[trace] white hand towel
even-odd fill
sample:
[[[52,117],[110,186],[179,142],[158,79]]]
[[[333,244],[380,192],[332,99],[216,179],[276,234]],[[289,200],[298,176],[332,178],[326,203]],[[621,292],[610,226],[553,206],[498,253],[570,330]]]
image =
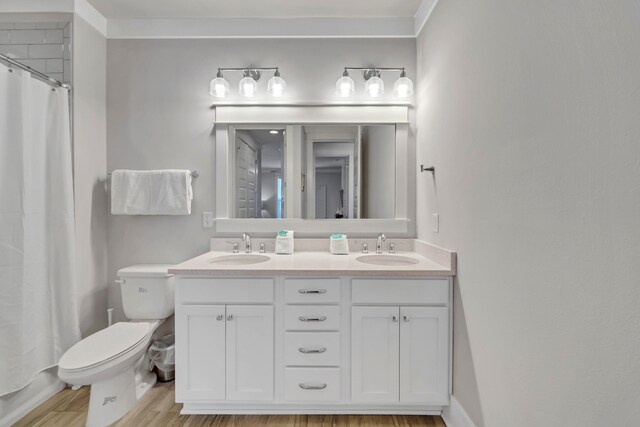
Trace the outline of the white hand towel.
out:
[[[191,204],[193,197],[191,172],[187,170],[153,170],[145,171],[123,170],[115,170],[111,177],[111,212],[115,215],[191,215]]]

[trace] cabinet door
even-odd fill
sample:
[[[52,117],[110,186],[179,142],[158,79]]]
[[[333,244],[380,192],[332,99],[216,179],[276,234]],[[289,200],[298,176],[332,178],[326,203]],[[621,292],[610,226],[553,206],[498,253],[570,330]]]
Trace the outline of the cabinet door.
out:
[[[352,384],[352,402],[398,402],[399,398],[399,307],[352,307],[352,352],[351,356]]]
[[[274,311],[273,306],[227,306],[227,348],[226,352],[227,368],[227,400],[260,401],[273,400],[274,386]]]
[[[448,386],[449,320],[448,309],[444,307],[402,307],[400,311],[401,316],[400,339],[400,401],[404,403],[448,404]]]
[[[189,400],[224,400],[225,393],[225,307],[218,305],[197,306],[177,306],[175,319],[176,327],[176,402],[182,402]]]

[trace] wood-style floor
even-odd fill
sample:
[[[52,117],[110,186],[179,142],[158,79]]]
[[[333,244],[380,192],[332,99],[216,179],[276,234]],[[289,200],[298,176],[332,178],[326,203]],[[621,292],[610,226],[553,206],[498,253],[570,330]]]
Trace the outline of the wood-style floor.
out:
[[[247,427],[251,426],[324,427],[386,426],[391,427],[446,427],[441,418],[436,416],[409,416],[397,415],[389,416],[367,415],[269,415],[255,416],[233,415],[179,415],[182,404],[176,404],[174,400],[174,382],[163,384],[159,383],[143,397],[134,408],[113,426],[186,426]],[[13,426],[79,427],[85,426],[89,397],[89,387],[85,386],[76,391],[65,389],[35,409]]]

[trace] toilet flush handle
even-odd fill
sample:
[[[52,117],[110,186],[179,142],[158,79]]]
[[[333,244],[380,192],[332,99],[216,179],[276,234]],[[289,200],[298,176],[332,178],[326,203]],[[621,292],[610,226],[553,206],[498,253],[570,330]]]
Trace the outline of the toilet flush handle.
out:
[[[114,280],[115,285],[116,284],[120,284],[120,285],[125,283],[125,279],[118,279]]]

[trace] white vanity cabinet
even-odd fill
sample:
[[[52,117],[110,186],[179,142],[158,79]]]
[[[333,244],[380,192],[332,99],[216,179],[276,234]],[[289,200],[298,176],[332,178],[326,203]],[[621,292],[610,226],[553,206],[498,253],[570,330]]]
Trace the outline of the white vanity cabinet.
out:
[[[272,401],[274,394],[274,305],[257,305],[273,302],[273,279],[267,279],[258,283],[264,287],[272,287],[269,293],[262,289],[254,296],[251,291],[255,285],[242,280],[184,279],[179,282],[181,287],[176,289],[176,398],[177,402],[200,401]],[[197,294],[203,285],[211,287],[200,298]],[[204,304],[212,297],[225,304]]]
[[[352,308],[352,401],[357,402],[370,402],[383,403],[387,402],[416,403],[427,402],[444,405],[448,403],[448,322],[448,309],[444,307],[376,307],[365,306]]]
[[[176,401],[184,403],[183,413],[368,413],[437,414],[449,403],[451,346],[451,277],[400,278],[380,277],[213,277],[178,275],[176,285]]]
[[[382,403],[386,402],[448,404],[450,344],[449,317],[450,284],[448,279],[352,279],[352,330],[351,343],[352,401]]]

